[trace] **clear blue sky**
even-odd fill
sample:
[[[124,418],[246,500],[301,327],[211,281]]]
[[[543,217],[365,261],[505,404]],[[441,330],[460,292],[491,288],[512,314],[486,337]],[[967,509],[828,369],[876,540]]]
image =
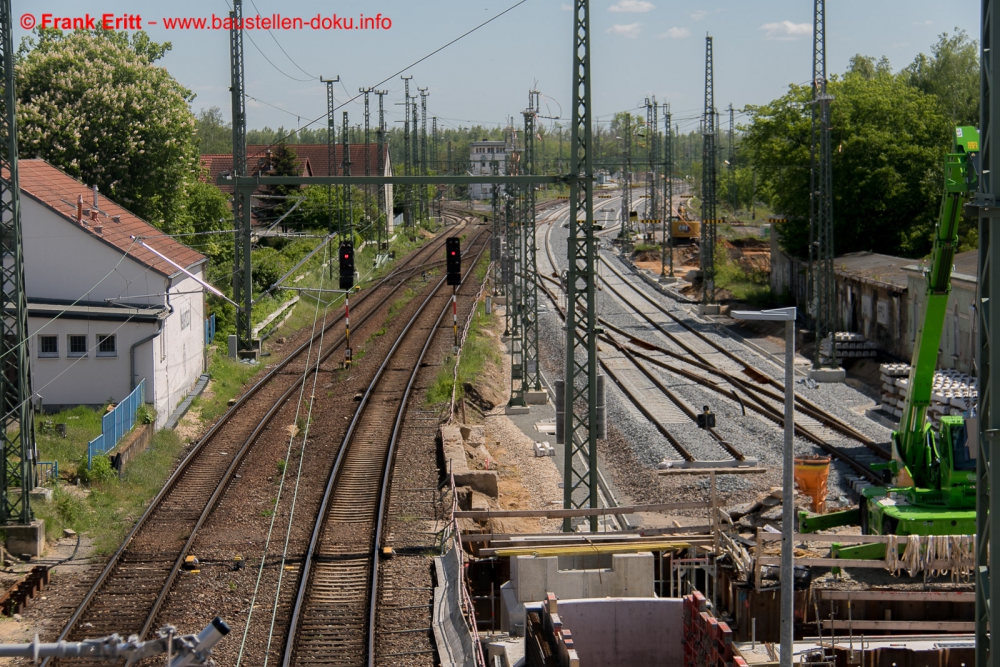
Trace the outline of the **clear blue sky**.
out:
[[[591,1],[594,110],[598,118],[641,105],[648,95],[670,103],[683,131],[694,129],[703,103],[705,33],[714,36],[716,105],[721,111],[731,103],[737,108],[779,97],[791,82],[804,83],[811,77],[812,0],[730,0],[715,2],[679,2],[675,0],[595,0]],[[335,88],[338,104],[430,52],[514,4],[517,0],[447,0],[431,2],[388,0],[253,0],[245,0],[244,15],[328,16],[388,15],[393,27],[380,31],[250,31],[246,40],[246,93],[260,101],[248,100],[249,127],[302,125],[325,113],[325,88],[315,77],[340,75],[343,84]],[[438,115],[441,125],[500,124],[527,106],[527,91],[536,81],[551,114],[569,116],[572,16],[565,0],[529,0],[510,12],[410,70],[412,95],[418,86],[429,88],[428,116]],[[889,58],[895,70],[907,65],[919,52],[927,52],[940,33],[958,27],[979,38],[979,3],[972,0],[835,0],[827,4],[828,71],[841,73],[854,53]],[[169,3],[132,0],[13,0],[15,24],[28,12],[40,21],[43,12],[60,16],[139,13],[152,39],[173,42],[173,49],[160,63],[195,94],[194,110],[216,105],[229,117],[228,32],[222,31],[166,30],[162,18],[226,16],[227,0],[175,0]],[[403,84],[398,77],[384,84],[389,122],[402,119]],[[353,124],[362,120],[360,100],[345,107]],[[28,33],[16,26],[15,42]]]

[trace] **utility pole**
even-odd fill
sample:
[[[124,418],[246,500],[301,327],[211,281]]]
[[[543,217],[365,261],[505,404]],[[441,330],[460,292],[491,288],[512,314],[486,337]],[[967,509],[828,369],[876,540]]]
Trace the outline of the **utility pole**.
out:
[[[412,142],[411,140],[412,152],[411,164],[413,167],[413,173],[418,176],[420,172],[419,145],[418,110],[415,97],[411,107],[413,133]],[[417,206],[417,216],[418,221],[422,216],[423,208],[421,204],[424,196],[416,197],[417,193],[416,188],[411,188],[410,192],[411,208]],[[423,188],[423,186],[417,186],[416,187]]]
[[[343,206],[343,214],[345,217],[345,223],[342,228],[346,239],[354,242],[352,188],[349,183],[345,183],[344,187]],[[348,112],[344,110],[342,120],[342,175],[347,176],[351,175],[351,164],[350,153]]]
[[[623,243],[627,243],[630,237],[630,214],[632,206],[631,187],[631,112],[626,112],[622,139],[623,143],[622,189],[621,214],[622,218],[620,234]]]
[[[410,106],[409,81],[414,77],[410,76],[400,76],[404,83],[404,138],[403,167],[404,175],[411,175],[410,170]],[[412,229],[413,223],[410,195],[411,189],[410,185],[401,186],[404,205],[404,227]]]
[[[328,155],[327,175],[332,177],[335,158],[336,128],[335,123],[335,101],[333,91],[333,84],[340,81],[339,75],[332,79],[325,79],[321,77],[320,81],[326,83],[327,121],[327,133]],[[332,193],[333,185],[327,185],[328,227],[328,234],[334,234],[334,209]],[[334,274],[333,263],[331,260],[329,269],[331,278]],[[341,230],[340,235],[343,235]]]
[[[993,294],[1000,294],[1000,194],[993,177],[1000,172],[1000,150],[994,150],[992,129],[1000,127],[1000,100],[995,95],[1000,89],[993,85],[996,71],[993,55],[1000,49],[1000,28],[994,0],[981,0],[981,69],[980,136],[982,143],[980,155],[979,192],[975,202],[979,209],[979,240],[978,263],[979,293],[977,312],[978,350],[977,362],[979,382],[978,419],[967,418],[970,442],[977,435],[976,482],[977,506],[976,519],[975,667],[1000,667],[1000,648],[993,646],[993,635],[998,629],[991,602],[1000,600],[1000,546],[992,548],[992,534],[1000,534],[1000,471],[997,435],[1000,431],[1000,388],[993,385],[992,370],[1000,370],[1000,344],[994,345],[995,337],[1000,330],[1000,308],[991,307]]]
[[[392,215],[392,204],[386,202],[386,185],[378,185],[377,190],[378,204],[381,212],[379,217],[385,219],[378,224],[379,240],[377,254],[383,251],[383,242],[388,240]],[[386,90],[375,90],[374,93],[378,96],[379,114],[377,136],[377,175],[385,175],[385,138],[386,130],[385,126],[383,98],[389,92]]]
[[[251,198],[254,186],[239,185],[234,188],[233,203],[235,238],[233,282],[233,299],[239,306],[236,311],[236,328],[238,355],[241,351],[251,355],[253,349],[252,332],[252,301],[251,230]],[[238,179],[247,176],[246,131],[246,118],[245,105],[243,31],[237,27],[242,25],[242,0],[234,0],[233,9],[229,14],[231,20],[230,41],[233,166],[233,178]]]
[[[657,197],[659,157],[658,116],[659,107],[654,95],[652,102],[646,99],[647,123],[647,144],[648,166],[646,218],[655,220],[658,214]]]
[[[359,88],[359,92],[364,95],[364,172],[365,176],[371,176],[370,133],[370,93],[374,90],[371,88]],[[370,228],[373,224],[371,206],[371,185],[365,185],[364,194],[365,227],[368,231],[369,239],[371,236],[371,230]]]
[[[421,128],[420,133],[421,171],[421,175],[428,176],[428,144],[427,121],[427,103],[428,89],[426,88],[418,88],[421,100]],[[427,185],[421,186],[421,207],[425,219],[430,217],[430,212]]]
[[[664,147],[665,157],[664,165],[666,196],[666,208],[662,223],[662,237],[661,241],[662,253],[669,253],[669,277],[674,279],[673,254],[674,241],[673,236],[673,145],[671,128],[672,116],[669,103],[665,103],[664,119],[665,133],[665,143]],[[667,276],[666,263],[661,256],[661,277]]]
[[[4,316],[0,348],[4,362],[4,372],[0,374],[0,396],[4,397],[2,427],[4,465],[3,478],[0,482],[0,523],[29,525],[33,518],[28,491],[35,487],[33,462],[37,459],[34,434],[32,392],[28,347],[27,299],[25,289],[23,243],[19,197],[17,124],[16,117],[15,65],[16,53],[13,49],[11,0],[0,0],[0,44],[4,81],[3,107],[0,118],[5,150],[0,156],[0,244],[4,249],[4,279],[0,288],[0,298]],[[11,493],[14,486],[21,488],[19,493]]]
[[[728,109],[729,113],[729,146],[728,165],[729,187],[732,214],[735,216],[737,205],[736,189],[734,171],[734,159],[735,155],[734,138],[734,109],[731,102]]]
[[[716,163],[717,158],[715,141],[716,133],[716,117],[714,103],[713,41],[711,36],[706,36],[705,89],[703,124],[703,164],[701,242],[700,255],[703,284],[702,313],[718,313],[715,297],[715,264],[714,257],[716,241]]]
[[[525,236],[521,246],[523,250],[523,260],[521,264],[523,311],[521,315],[521,322],[524,327],[524,337],[522,341],[524,352],[524,380],[522,384],[527,401],[532,402],[529,392],[539,392],[542,388],[541,372],[538,367],[538,270],[537,249],[535,239],[535,183],[529,183],[524,186],[524,195],[523,216],[521,220],[521,233]],[[533,90],[528,93],[528,109],[524,114],[524,158],[521,173],[531,177],[537,174],[537,157],[535,153],[535,135],[538,112],[540,105],[538,90]]]
[[[810,211],[810,242],[809,246],[810,288],[814,294],[809,305],[813,310],[816,343],[813,370],[823,367],[837,368],[836,347],[832,337],[836,327],[835,280],[833,265],[834,248],[832,208],[832,159],[830,141],[829,105],[832,98],[827,92],[825,52],[825,0],[814,0],[813,85],[811,136]],[[821,341],[830,336],[830,357],[823,359]]]
[[[562,396],[557,396],[557,425],[562,420],[562,434],[565,445],[564,507],[598,507],[598,468],[597,449],[598,427],[598,358],[597,343],[600,330],[598,326],[595,277],[596,249],[594,232],[593,195],[592,111],[591,106],[589,0],[574,0],[573,60],[571,164],[566,322],[566,360]],[[579,456],[587,463],[583,472],[573,464]],[[597,516],[589,518],[591,531],[597,531]],[[564,520],[564,531],[572,530],[571,519]]]

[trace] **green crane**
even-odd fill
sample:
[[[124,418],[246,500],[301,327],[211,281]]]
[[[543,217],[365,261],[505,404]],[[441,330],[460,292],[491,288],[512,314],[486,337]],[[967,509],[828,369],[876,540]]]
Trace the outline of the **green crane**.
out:
[[[975,448],[970,446],[964,416],[941,416],[939,432],[935,432],[926,417],[932,394],[932,386],[951,286],[951,276],[963,204],[976,192],[978,177],[979,132],[973,127],[964,126],[955,128],[954,151],[946,156],[944,194],[926,277],[924,308],[918,323],[909,378],[909,392],[898,429],[891,436],[891,460],[871,467],[881,471],[887,485],[864,488],[858,509],[812,517],[800,513],[800,528],[805,531],[858,522],[865,534],[975,534],[976,472]],[[840,549],[840,557],[870,557],[885,545],[877,544]]]

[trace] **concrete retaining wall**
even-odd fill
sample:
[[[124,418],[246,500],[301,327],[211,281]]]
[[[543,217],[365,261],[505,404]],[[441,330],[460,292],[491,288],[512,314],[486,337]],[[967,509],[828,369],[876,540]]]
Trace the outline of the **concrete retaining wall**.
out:
[[[648,552],[632,554],[613,554],[610,568],[582,569],[559,569],[560,557],[548,557],[520,556],[511,559],[511,583],[519,603],[544,600],[547,592],[554,592],[559,599],[568,599],[604,597],[650,597],[654,596],[653,571],[653,555]],[[571,561],[564,564],[572,566]]]
[[[564,625],[572,630],[575,649],[582,663],[590,667],[611,667],[621,665],[680,665],[683,660],[683,600],[670,598],[638,598],[570,599],[560,598],[558,604],[559,615]]]

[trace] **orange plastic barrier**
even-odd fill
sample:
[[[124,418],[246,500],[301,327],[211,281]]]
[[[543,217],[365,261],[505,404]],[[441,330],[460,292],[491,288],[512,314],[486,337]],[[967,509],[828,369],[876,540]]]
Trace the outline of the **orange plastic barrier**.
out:
[[[794,478],[795,484],[802,493],[812,499],[811,511],[822,514],[826,512],[827,483],[831,458],[827,456],[814,455],[805,457],[794,457]]]

